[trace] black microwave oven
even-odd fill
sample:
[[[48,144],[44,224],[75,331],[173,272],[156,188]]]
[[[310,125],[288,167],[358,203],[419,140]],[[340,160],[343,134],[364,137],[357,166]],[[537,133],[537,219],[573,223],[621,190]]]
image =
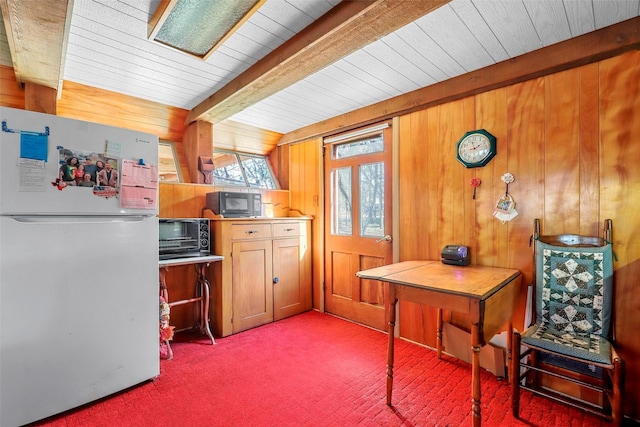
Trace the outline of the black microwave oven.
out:
[[[177,258],[205,256],[210,255],[210,224],[209,219],[203,218],[161,218],[159,221],[159,257],[161,260]]]
[[[260,193],[245,193],[237,192],[217,191],[206,194],[206,209],[210,209],[214,214],[229,218],[256,217],[262,216],[262,202]]]

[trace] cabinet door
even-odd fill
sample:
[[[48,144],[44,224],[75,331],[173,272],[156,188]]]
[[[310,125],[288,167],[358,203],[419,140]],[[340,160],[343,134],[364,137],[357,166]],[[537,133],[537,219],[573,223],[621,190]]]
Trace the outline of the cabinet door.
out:
[[[273,321],[273,285],[272,262],[272,240],[259,240],[255,241],[236,242],[232,243],[232,279],[233,333],[238,332]]]
[[[273,241],[273,273],[278,282],[273,284],[274,304],[274,320],[279,320],[311,309],[311,258],[304,238],[296,237],[297,238],[277,239]]]

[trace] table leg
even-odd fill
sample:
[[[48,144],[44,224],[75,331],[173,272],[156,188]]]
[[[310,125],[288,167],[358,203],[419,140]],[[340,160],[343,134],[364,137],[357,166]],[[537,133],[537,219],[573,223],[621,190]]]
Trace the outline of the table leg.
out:
[[[479,332],[478,325],[472,324],[471,327],[471,338],[472,360],[472,422],[474,427],[481,427],[481,397],[480,374],[480,356],[481,346],[479,342]]]
[[[209,308],[210,288],[209,283],[206,277],[206,270],[209,264],[201,264],[198,274],[198,283],[199,283],[202,300],[200,303],[201,310],[200,311],[200,325],[201,333],[206,334],[210,339],[212,344],[216,344],[214,338],[210,330],[209,323]]]
[[[443,324],[442,317],[442,309],[438,308],[437,313],[437,323],[436,327],[437,339],[436,345],[437,353],[437,358],[441,360],[442,350],[442,322]]]
[[[387,366],[386,375],[387,373],[387,405],[391,406],[393,382],[394,349],[394,337],[396,317],[396,306],[397,300],[395,294],[395,286],[392,284],[387,284],[388,296],[388,343]]]
[[[512,380],[511,374],[512,354],[512,343],[513,327],[512,320],[510,320],[507,325],[507,376],[510,384]]]

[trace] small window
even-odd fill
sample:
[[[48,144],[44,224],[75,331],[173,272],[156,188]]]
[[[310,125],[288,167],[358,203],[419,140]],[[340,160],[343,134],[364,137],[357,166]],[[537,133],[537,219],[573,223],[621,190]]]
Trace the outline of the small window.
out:
[[[271,189],[275,189],[279,188],[278,184],[267,160],[264,156],[244,154],[224,151],[214,150],[213,161],[214,166],[213,175],[214,185],[219,186],[241,186],[254,188]]]
[[[160,181],[165,182],[182,182],[182,177],[177,154],[176,153],[174,143],[167,141],[160,141],[158,147],[158,172]]]
[[[373,153],[382,152],[384,148],[384,141],[381,133],[378,135],[358,140],[334,145],[333,156],[334,159],[340,159],[355,156]]]

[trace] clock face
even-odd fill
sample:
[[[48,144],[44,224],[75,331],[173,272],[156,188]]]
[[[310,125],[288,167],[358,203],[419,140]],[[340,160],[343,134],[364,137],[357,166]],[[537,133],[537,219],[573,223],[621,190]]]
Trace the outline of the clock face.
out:
[[[477,131],[467,132],[457,144],[457,158],[464,166],[469,168],[483,166],[487,164],[493,157],[496,153],[496,148],[495,137],[482,129]]]

